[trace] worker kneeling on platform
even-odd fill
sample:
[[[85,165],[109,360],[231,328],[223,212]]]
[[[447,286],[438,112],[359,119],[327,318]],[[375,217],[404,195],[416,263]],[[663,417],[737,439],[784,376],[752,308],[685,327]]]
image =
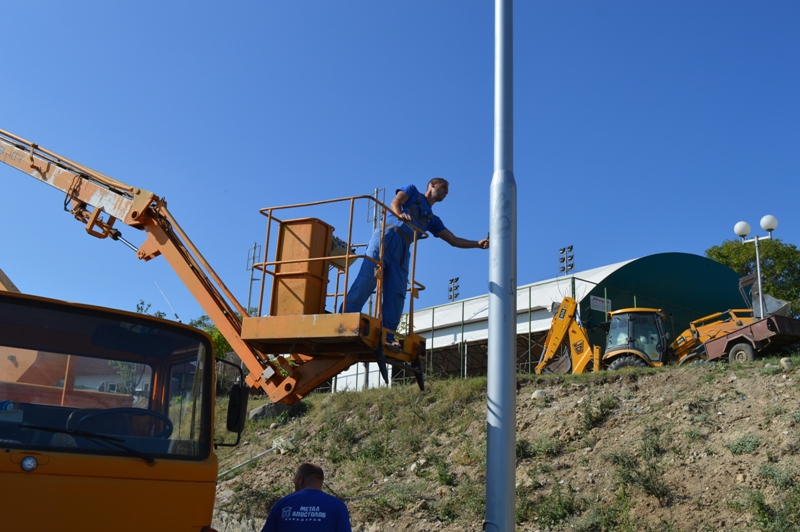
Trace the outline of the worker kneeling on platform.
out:
[[[489,239],[477,240],[469,240],[458,237],[445,227],[439,217],[433,214],[432,206],[436,203],[444,200],[448,193],[448,182],[444,179],[436,177],[429,182],[425,193],[421,194],[414,185],[409,184],[396,190],[396,195],[391,202],[385,226],[384,237],[383,284],[382,305],[382,328],[396,332],[402,313],[407,290],[411,249],[414,239],[414,231],[412,225],[423,233],[430,231],[435,237],[440,238],[454,247],[489,249]],[[346,312],[360,312],[366,302],[375,289],[377,281],[373,263],[368,260],[363,260],[359,271],[347,294]],[[365,254],[378,262],[380,258],[381,230],[379,227],[372,235]],[[387,342],[394,342],[394,336],[387,333]]]

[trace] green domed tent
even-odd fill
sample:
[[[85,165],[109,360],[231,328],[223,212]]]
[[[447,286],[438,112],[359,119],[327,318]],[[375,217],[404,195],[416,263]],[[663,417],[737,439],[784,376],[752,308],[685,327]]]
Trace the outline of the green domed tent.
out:
[[[580,313],[583,323],[589,330],[590,340],[596,345],[605,345],[605,337],[602,331],[594,328],[606,319],[601,300],[609,300],[611,310],[636,307],[661,309],[666,317],[665,328],[673,339],[687,328],[690,322],[712,313],[735,308],[747,308],[739,290],[739,275],[731,269],[705,257],[684,253],[661,253],[633,260],[623,264],[605,277],[593,288],[580,299]]]

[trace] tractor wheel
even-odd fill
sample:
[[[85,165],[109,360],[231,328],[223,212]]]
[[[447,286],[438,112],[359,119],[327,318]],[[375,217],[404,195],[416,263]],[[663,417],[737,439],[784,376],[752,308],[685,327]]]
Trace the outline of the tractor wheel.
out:
[[[729,352],[729,363],[740,362],[748,362],[754,360],[754,348],[748,343],[739,343],[732,347]]]
[[[614,360],[609,366],[608,369],[612,371],[619,370],[626,367],[637,368],[644,368],[648,367],[648,364],[637,356],[630,355],[628,356],[623,356]]]

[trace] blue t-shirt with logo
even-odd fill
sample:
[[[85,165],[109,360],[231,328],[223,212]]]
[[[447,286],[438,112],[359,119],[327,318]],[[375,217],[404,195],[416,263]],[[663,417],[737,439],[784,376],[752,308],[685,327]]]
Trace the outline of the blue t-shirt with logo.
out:
[[[429,231],[435,236],[446,228],[438,216],[434,215],[432,211],[432,207],[425,196],[417,190],[413,183],[399,188],[396,192],[403,192],[408,196],[408,200],[402,205],[402,212],[411,215],[414,225],[423,231]],[[413,230],[398,219],[390,212],[387,221],[387,226],[397,226],[408,237],[413,241]]]
[[[312,489],[303,489],[280,499],[271,509],[266,522],[261,532],[300,532],[304,531],[337,532],[351,532],[349,513],[345,504],[340,500],[320,490]]]

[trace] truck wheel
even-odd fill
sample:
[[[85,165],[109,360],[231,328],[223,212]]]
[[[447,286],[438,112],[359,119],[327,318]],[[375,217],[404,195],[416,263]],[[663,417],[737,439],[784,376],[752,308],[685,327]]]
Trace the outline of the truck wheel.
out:
[[[754,360],[754,348],[748,343],[739,343],[732,347],[729,352],[729,363],[740,362],[748,362]]]
[[[638,357],[632,355],[628,356],[624,356],[616,359],[609,365],[609,370],[614,371],[627,367],[638,368],[643,368],[648,367],[648,364]]]

